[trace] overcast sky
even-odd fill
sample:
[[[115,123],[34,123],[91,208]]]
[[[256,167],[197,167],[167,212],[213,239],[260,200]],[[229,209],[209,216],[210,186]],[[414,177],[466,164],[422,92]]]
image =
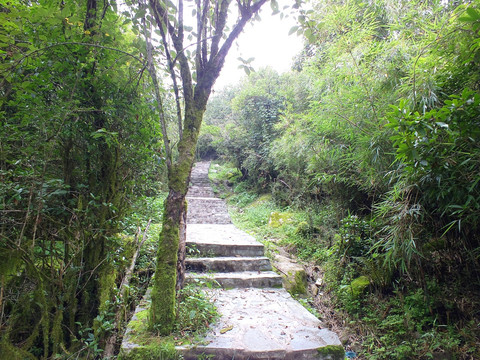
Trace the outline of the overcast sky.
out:
[[[271,16],[272,11],[268,2],[263,9],[260,22],[256,21],[247,25],[237,41],[232,47],[226,59],[226,62],[220,76],[215,84],[215,89],[220,89],[227,85],[238,82],[245,74],[244,69],[237,69],[241,63],[236,58],[241,57],[246,60],[254,56],[255,60],[251,64],[255,70],[264,67],[269,66],[281,73],[289,70],[292,64],[292,58],[301,51],[303,43],[301,37],[294,35],[288,35],[289,30],[295,25],[295,20],[291,17],[280,18],[279,14]],[[279,2],[282,10],[282,3],[291,3],[285,0]]]

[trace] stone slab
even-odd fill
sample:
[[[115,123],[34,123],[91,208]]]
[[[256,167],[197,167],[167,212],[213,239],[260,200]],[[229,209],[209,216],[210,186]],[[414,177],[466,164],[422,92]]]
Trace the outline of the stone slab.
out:
[[[307,280],[307,275],[305,270],[303,266],[293,261],[289,258],[285,256],[279,254],[275,254],[273,260],[273,266],[281,275],[283,279],[283,284],[285,289],[290,292],[296,294],[306,294],[308,285]]]
[[[241,271],[243,272],[203,273],[186,273],[186,282],[202,280],[217,282],[222,288],[245,288],[249,287],[258,288],[277,288],[282,286],[282,277],[272,271]]]
[[[188,197],[187,200],[188,205],[187,218],[187,224],[231,224],[231,222],[225,202],[221,199],[217,198],[195,197]]]
[[[186,258],[186,267],[187,271],[198,272],[207,272],[211,271],[222,272],[255,271],[268,271],[272,270],[270,260],[266,257],[204,257],[200,258]]]
[[[191,186],[188,191],[187,194],[187,198],[192,197],[214,197],[215,195],[211,187],[209,186],[203,187],[205,186]]]
[[[321,322],[296,301],[283,289],[260,289],[248,288],[244,289],[221,290],[215,289],[211,291],[221,318],[210,330],[201,344],[187,347],[183,346],[176,348],[184,355],[185,359],[196,359],[203,354],[213,354],[215,359],[341,359],[341,342],[335,334],[327,329],[321,329]],[[333,344],[335,351],[328,351]]]
[[[251,236],[235,227],[233,224],[187,224],[186,235],[187,247],[191,249],[193,254],[198,253],[204,256],[264,256],[264,245],[258,242]]]
[[[187,243],[213,243],[221,245],[253,245],[257,246],[259,245],[263,247],[254,237],[237,228],[232,224],[187,224],[186,234],[187,238]]]

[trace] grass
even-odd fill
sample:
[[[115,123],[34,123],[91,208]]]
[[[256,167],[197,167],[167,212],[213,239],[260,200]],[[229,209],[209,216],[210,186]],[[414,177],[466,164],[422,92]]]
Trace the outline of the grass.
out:
[[[358,354],[357,359],[478,359],[478,342],[480,330],[473,314],[478,307],[474,297],[456,298],[455,294],[462,293],[442,284],[428,282],[427,288],[423,289],[413,280],[388,273],[379,261],[370,251],[369,220],[351,216],[343,217],[341,206],[334,203],[324,203],[306,210],[293,207],[279,207],[269,194],[257,194],[249,189],[247,183],[237,182],[232,184],[230,193],[224,193],[228,203],[231,217],[236,226],[251,234],[273,252],[280,245],[299,257],[321,268],[324,275],[324,285],[321,297],[316,297],[314,302],[326,323],[334,328],[349,333],[347,345]],[[369,279],[371,285],[356,291],[348,291],[358,278]],[[230,172],[218,165],[214,181],[227,181],[221,176]],[[468,309],[472,310],[472,317],[467,314]]]
[[[214,323],[218,319],[219,315],[213,302],[207,292],[203,290],[205,284],[201,283],[187,284],[179,293],[177,304],[177,319],[174,332],[170,335],[166,336],[159,336],[155,331],[148,328],[148,309],[137,313],[137,319],[129,322],[130,334],[130,341],[138,345],[129,351],[122,351],[119,357],[122,360],[171,359],[175,360],[184,358],[177,351],[175,347],[181,345],[187,345],[201,342],[203,337],[209,329],[210,324]]]

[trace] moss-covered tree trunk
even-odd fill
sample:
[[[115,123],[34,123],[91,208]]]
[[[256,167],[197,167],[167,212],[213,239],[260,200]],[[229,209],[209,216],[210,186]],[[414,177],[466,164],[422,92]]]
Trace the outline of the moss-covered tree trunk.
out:
[[[178,265],[179,253],[181,262],[184,256],[184,247],[180,247],[180,235],[185,236],[185,229],[180,229],[186,208],[185,200],[194,159],[199,132],[208,99],[215,81],[219,75],[230,47],[241,32],[246,24],[267,0],[247,0],[237,3],[239,16],[235,25],[226,37],[226,26],[229,6],[236,2],[224,1],[195,1],[196,7],[197,26],[196,33],[189,34],[196,37],[196,53],[194,57],[196,82],[191,67],[191,59],[186,56],[184,39],[186,29],[183,25],[183,0],[179,0],[177,7],[160,0],[149,0],[150,9],[162,39],[172,78],[177,77],[176,62],[179,66],[183,93],[184,112],[183,127],[179,118],[180,138],[178,145],[178,158],[174,161],[169,150],[169,143],[166,132],[164,138],[167,155],[169,193],[164,206],[163,227],[160,236],[150,315],[150,325],[163,335],[169,334],[173,330],[175,319],[175,309],[177,282],[177,269],[182,272],[184,268],[182,264]],[[184,278],[181,272],[178,276],[179,283]]]
[[[203,113],[206,105],[206,100],[203,105],[199,104],[201,108],[193,112],[193,116],[185,119],[185,123],[193,125],[184,129],[184,133],[178,147],[179,151],[178,160],[169,167],[168,181],[169,185],[169,192],[164,205],[163,226],[160,235],[154,284],[152,292],[151,322],[158,325],[157,331],[161,334],[168,334],[172,331],[175,318],[175,310],[177,275],[177,265],[181,228],[182,220],[185,210],[185,199],[195,156],[196,145]]]
[[[177,294],[183,288],[185,279],[185,273],[186,269],[185,265],[186,251],[186,217],[188,210],[188,204],[185,200],[184,206],[184,210],[181,216],[179,228],[179,245],[177,255],[178,253],[177,264],[177,275],[176,290]]]

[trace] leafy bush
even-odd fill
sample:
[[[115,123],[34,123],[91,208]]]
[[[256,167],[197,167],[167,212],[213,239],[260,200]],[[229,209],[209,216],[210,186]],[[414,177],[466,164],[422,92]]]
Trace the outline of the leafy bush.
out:
[[[416,192],[418,200],[429,212],[439,218],[443,218],[444,231],[455,230],[476,237],[480,220],[480,94],[471,90],[465,89],[461,95],[451,95],[443,106],[421,114],[417,112],[413,113],[407,109],[405,102],[401,103],[389,117],[389,126],[395,130],[392,140],[397,151],[396,158],[404,164],[405,176],[410,183],[415,184],[417,188]]]

